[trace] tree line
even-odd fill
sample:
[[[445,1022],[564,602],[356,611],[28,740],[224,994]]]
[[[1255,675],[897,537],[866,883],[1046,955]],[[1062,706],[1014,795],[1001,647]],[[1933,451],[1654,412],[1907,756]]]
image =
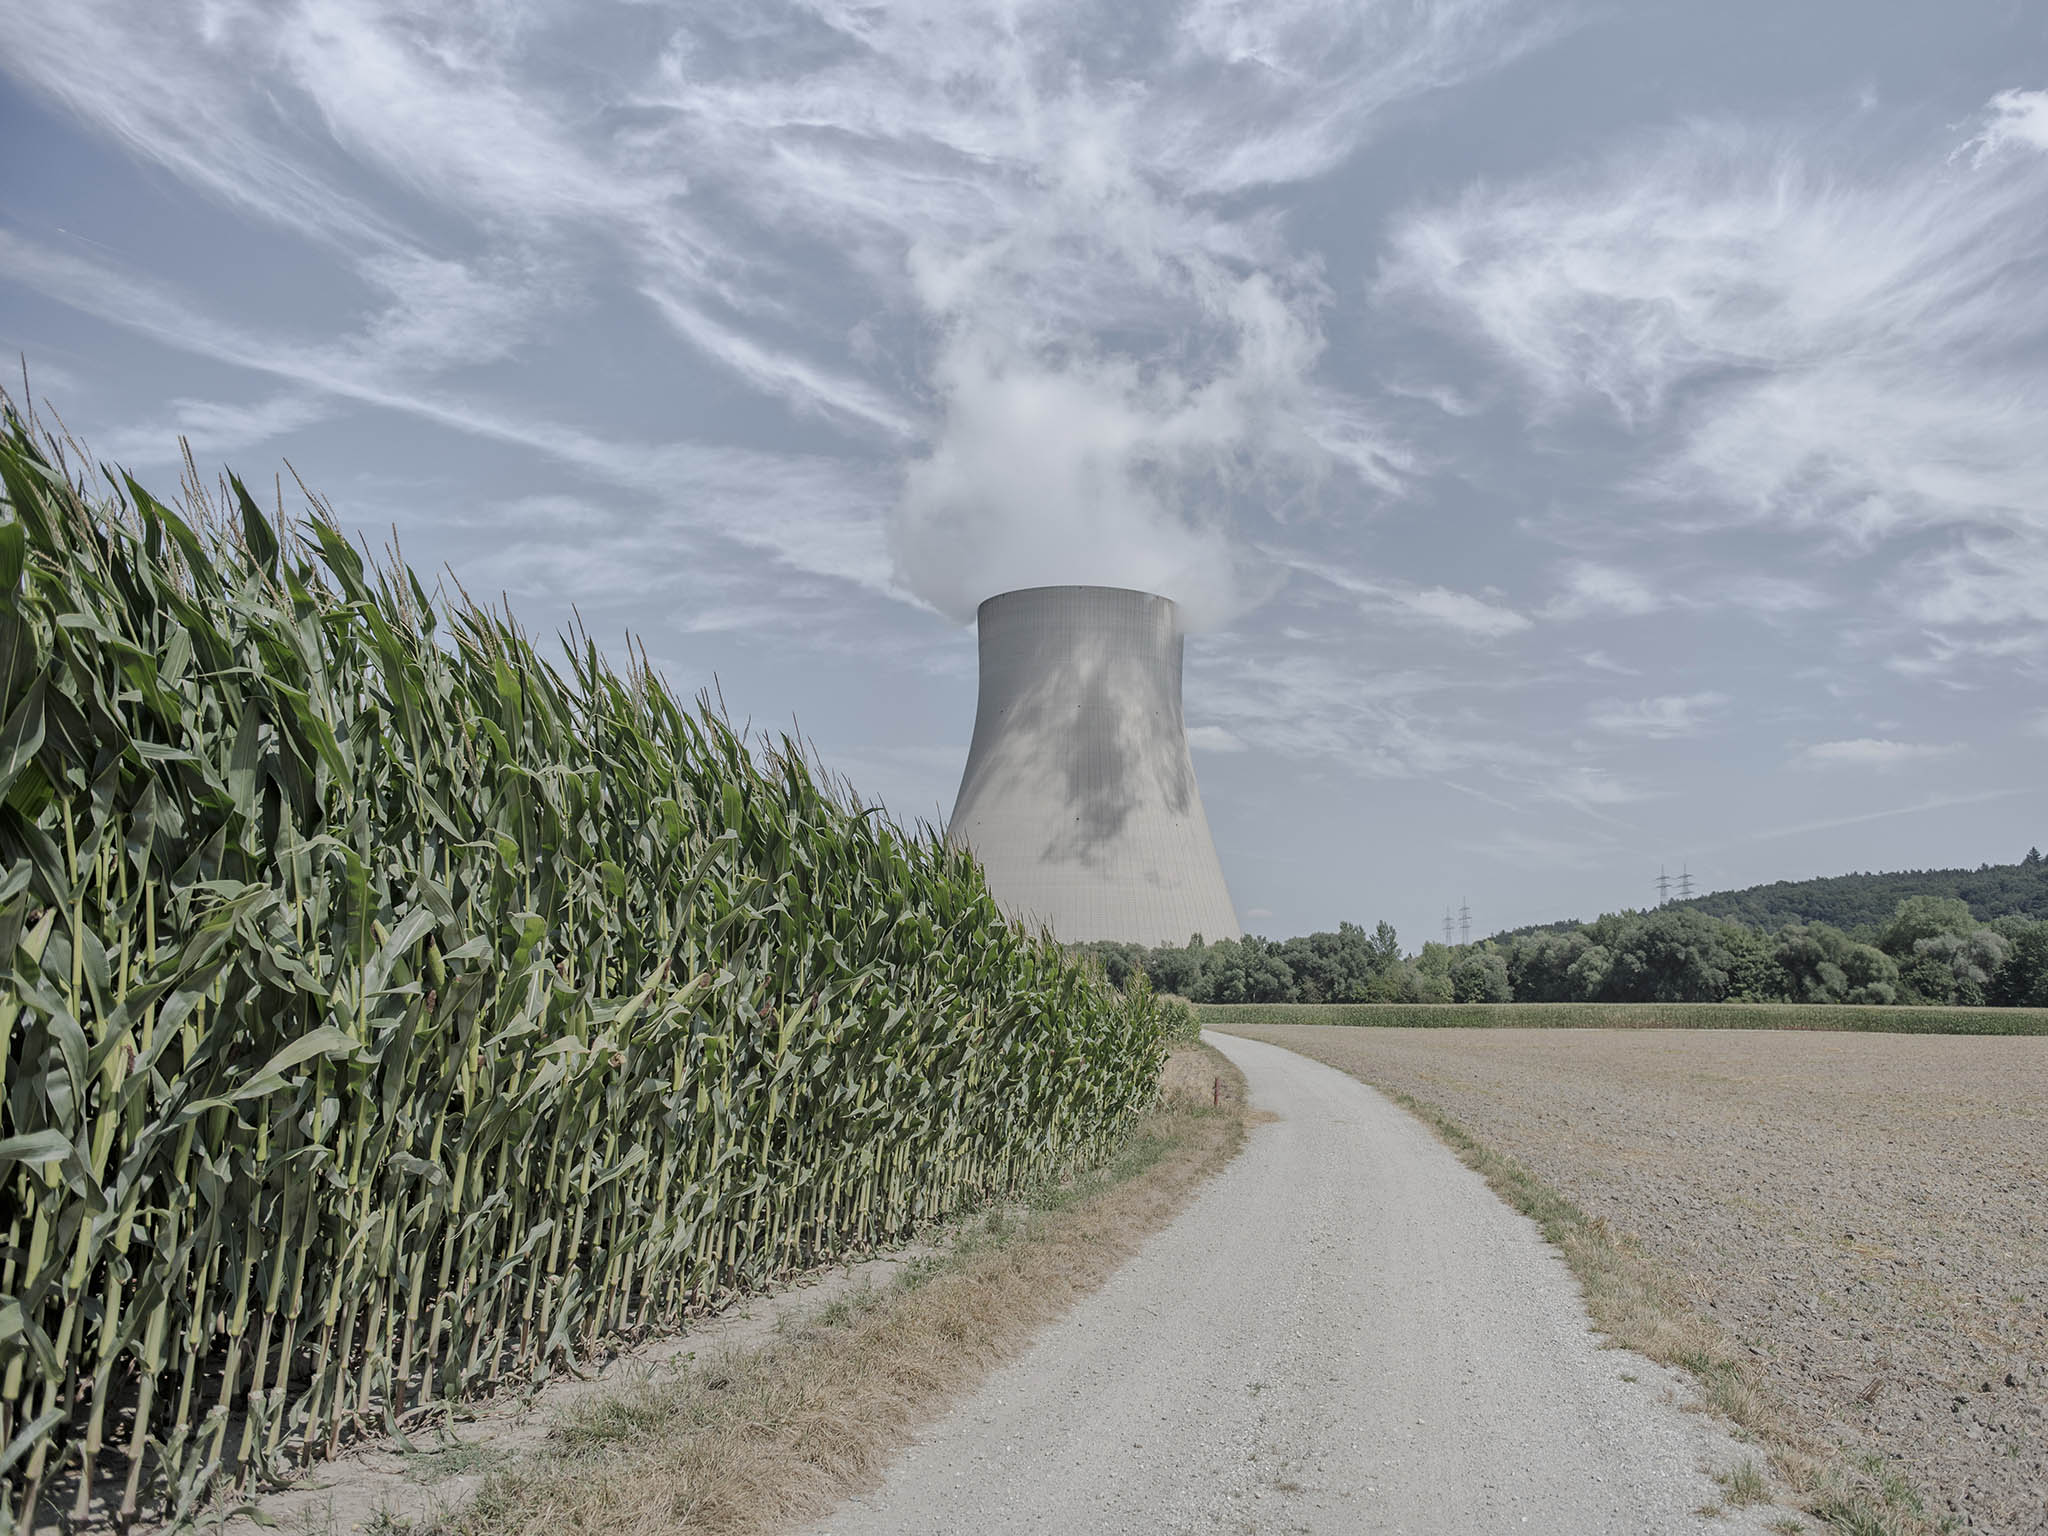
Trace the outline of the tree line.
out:
[[[1141,970],[1154,989],[1200,1002],[1768,1002],[2048,1007],[2048,919],[2012,914],[1983,919],[1961,898],[1919,895],[1901,899],[1882,923],[1847,929],[1822,921],[1793,921],[1771,930],[1681,906],[1613,913],[1568,928],[1522,932],[1455,947],[1428,941],[1416,954],[1404,954],[1393,926],[1383,921],[1370,932],[1348,921],[1337,930],[1279,941],[1254,936],[1155,948],[1106,942],[1082,946],[1119,986]]]
[[[1981,864],[1973,870],[1961,868],[1858,873],[1796,881],[1781,881],[1711,893],[1670,903],[1771,932],[1793,923],[1825,922],[1869,939],[1888,922],[1900,902],[1914,896],[1952,897],[1966,902],[1980,920],[2009,915],[2048,919],[2048,860],[2035,848],[2013,864]],[[1509,936],[1540,931],[1565,932],[1582,925],[1575,919],[1514,929]]]

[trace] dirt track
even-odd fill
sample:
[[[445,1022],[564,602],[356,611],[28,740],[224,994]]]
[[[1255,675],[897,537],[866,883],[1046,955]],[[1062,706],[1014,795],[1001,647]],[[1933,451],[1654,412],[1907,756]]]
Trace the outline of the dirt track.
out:
[[[1581,1536],[1762,1532],[1769,1510],[1704,1517],[1720,1494],[1706,1472],[1731,1468],[1751,1454],[1675,1404],[1676,1378],[1639,1357],[1597,1346],[1568,1271],[1527,1220],[1510,1210],[1415,1119],[1344,1075],[1268,1045],[1216,1036],[1249,1079],[1253,1104],[1280,1117],[1253,1129],[1244,1151],[1137,1257],[917,1440],[877,1492],[846,1505],[816,1529],[836,1535],[961,1532],[1404,1532],[1416,1536],[1477,1536],[1509,1531]]]
[[[1791,1033],[1311,1028],[1245,1028],[1434,1105],[1494,1149],[1512,1156],[1695,1282],[1699,1307],[1769,1362],[1771,1380],[1799,1422],[1848,1449],[1893,1458],[1931,1495],[1929,1512],[1966,1528],[2015,1534],[2048,1531],[2048,1040]]]

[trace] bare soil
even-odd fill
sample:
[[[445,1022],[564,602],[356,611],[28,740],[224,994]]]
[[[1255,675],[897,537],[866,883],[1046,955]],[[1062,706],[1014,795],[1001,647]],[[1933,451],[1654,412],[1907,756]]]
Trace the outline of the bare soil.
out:
[[[1766,1385],[1800,1429],[1856,1458],[1878,1457],[1920,1486],[1934,1522],[1995,1533],[2048,1533],[2048,1039],[1658,1030],[1370,1029],[1231,1025],[1231,1032],[1281,1044],[1434,1107],[1494,1150],[1514,1158],[1687,1281],[1694,1306],[1759,1361]]]

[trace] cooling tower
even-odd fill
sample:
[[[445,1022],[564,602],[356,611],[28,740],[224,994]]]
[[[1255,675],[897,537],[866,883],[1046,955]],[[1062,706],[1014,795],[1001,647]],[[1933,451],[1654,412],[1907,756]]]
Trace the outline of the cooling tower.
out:
[[[983,601],[978,612],[980,683],[972,744],[947,836],[973,849],[1003,910],[1071,942],[1106,939],[1152,944],[1241,935],[1201,803],[1182,721],[1182,631],[1174,602],[1145,592],[1085,585],[1018,590]]]

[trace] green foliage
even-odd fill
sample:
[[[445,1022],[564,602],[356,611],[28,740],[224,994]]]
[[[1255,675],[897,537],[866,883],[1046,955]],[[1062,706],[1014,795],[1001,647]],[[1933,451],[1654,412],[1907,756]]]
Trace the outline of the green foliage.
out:
[[[1855,1032],[2013,1036],[2048,1036],[2048,1006],[2021,1008],[1930,1008],[1781,1004],[1597,1003],[1388,1005],[1316,1005],[1294,1004],[1196,1005],[1200,1024],[1228,1031],[1234,1026],[1315,1025],[1379,1028],[1661,1028],[1735,1030],[1833,1030]]]
[[[1916,898],[1961,901],[1980,924],[2004,915],[2048,921],[2048,863],[2033,849],[2028,856],[2011,865],[1980,865],[1976,870],[1956,869],[1855,874],[1792,882],[1786,881],[1706,895],[1681,904],[1696,911],[1772,932],[1792,923],[1824,922],[1846,930],[1874,930],[1886,924],[1901,902]]]
[[[125,1521],[143,1504],[183,1520],[221,1476],[257,1476],[432,1403],[543,1374],[609,1336],[669,1325],[730,1289],[907,1233],[917,1222],[1058,1173],[1112,1143],[1154,1091],[1165,1023],[1000,916],[973,861],[928,833],[903,833],[819,779],[795,741],[749,745],[705,705],[683,706],[642,662],[621,675],[580,635],[558,671],[505,615],[434,607],[410,570],[371,568],[328,521],[287,528],[233,482],[231,522],[195,500],[182,518],[131,482],[95,501],[9,411],[0,450],[0,958],[7,1053],[0,1061],[0,1448],[0,1529],[20,1525],[42,1490],[114,1475]]]
[[[1890,956],[1872,946],[1858,943],[1831,925],[1816,923],[1788,928],[1780,938],[1775,957],[1784,977],[1784,996],[1793,1002],[1816,1003],[1840,1002],[1886,1004],[1896,1001],[1897,966]]]
[[[1186,999],[1162,994],[1157,1003],[1164,1039],[1171,1044],[1194,1044],[1200,1041],[1200,1024],[1190,1003]]]
[[[1599,996],[1616,1000],[1671,1002],[1718,1002],[1728,996],[1733,957],[1725,940],[1724,925],[1692,911],[1664,909],[1642,915],[1636,923],[1616,926],[1610,948],[1615,956]]]
[[[1769,1003],[1970,1006],[2048,997],[2048,968],[2042,957],[2048,923],[2010,916],[1983,923],[1959,899],[1917,896],[1902,901],[1869,943],[1828,923],[1792,924],[1772,934],[1676,904],[1646,912],[1610,913],[1586,924],[1517,931],[1465,947],[1426,942],[1413,958],[1400,959],[1392,928],[1382,922],[1371,939],[1357,925],[1282,943],[1256,937],[1147,950],[1131,945],[1089,946],[1121,983],[1140,974],[1201,1004],[1345,1002],[1424,1005],[1476,1002],[1573,1003]]]
[[[1948,936],[1967,935],[1981,926],[1968,904],[1957,897],[1912,896],[1901,901],[1878,935],[1877,946],[1895,958],[1903,959],[1914,954],[1918,944]]]
[[[2008,955],[1987,987],[1987,1001],[2005,1007],[2048,1008],[2048,922],[2030,925],[2013,936]]]
[[[1337,929],[1279,942],[1254,936],[1206,942],[1196,935],[1187,946],[1164,945],[1151,949],[1128,943],[1098,942],[1075,946],[1076,950],[1099,964],[1112,984],[1125,988],[1134,974],[1143,974],[1161,991],[1200,1001],[1255,1001],[1281,997],[1307,1001],[1399,1000],[1412,990],[1399,974],[1403,965],[1398,938],[1391,924],[1381,921],[1371,933],[1349,921]]]
[[[1511,1001],[1513,994],[1505,959],[1489,946],[1474,946],[1455,960],[1450,970],[1453,1000],[1459,1003],[1497,1003]]]

